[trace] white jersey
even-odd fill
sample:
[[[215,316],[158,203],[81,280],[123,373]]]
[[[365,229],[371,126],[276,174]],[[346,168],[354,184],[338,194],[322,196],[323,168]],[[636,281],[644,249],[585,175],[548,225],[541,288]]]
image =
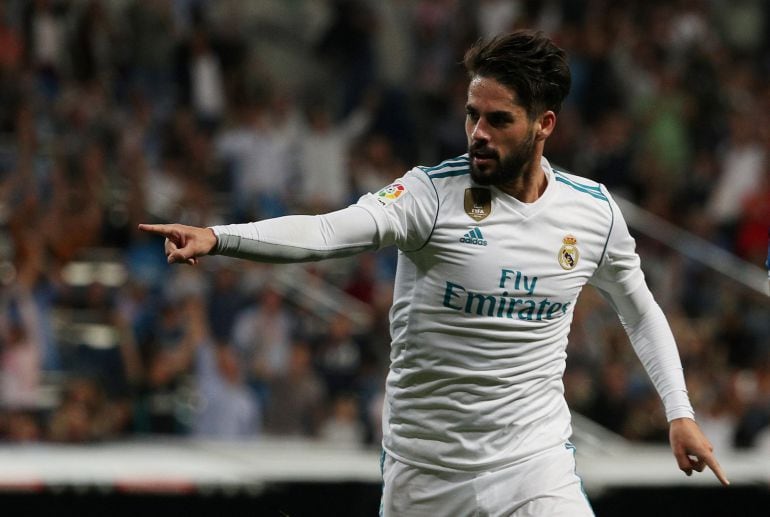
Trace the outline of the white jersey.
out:
[[[645,283],[634,242],[616,204],[601,185],[551,168],[544,158],[541,163],[548,184],[541,198],[528,205],[494,188],[473,183],[466,155],[430,168],[417,167],[391,185],[342,210],[316,216],[298,215],[212,228],[218,239],[213,253],[265,262],[303,262],[345,256],[394,244],[400,249],[391,319],[392,349],[383,420],[384,448],[397,460],[416,467],[477,472],[513,464],[554,447],[562,447],[571,434],[570,417],[563,394],[562,374],[565,368],[567,338],[576,300],[586,282],[597,286],[615,308],[634,348],[663,401],[667,419],[694,418],[674,337],[663,313]]]
[[[523,203],[493,187],[479,186],[470,177],[468,156],[464,155],[431,168],[415,167],[388,188],[362,197],[357,206],[366,209],[376,221],[381,247],[394,244],[400,249],[391,318],[392,349],[383,419],[383,447],[393,457],[408,464],[433,469],[479,471],[511,464],[565,443],[571,435],[570,415],[564,396],[562,378],[565,368],[567,338],[576,300],[586,282],[607,291],[627,295],[644,282],[634,242],[614,201],[600,184],[553,169],[544,158],[541,163],[549,182],[542,196],[532,204]]]

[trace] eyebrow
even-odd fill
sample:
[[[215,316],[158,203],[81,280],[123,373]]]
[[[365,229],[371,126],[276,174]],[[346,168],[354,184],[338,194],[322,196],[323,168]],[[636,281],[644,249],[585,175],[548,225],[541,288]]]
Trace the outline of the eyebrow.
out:
[[[511,113],[511,114],[515,111],[516,105],[515,105],[508,109],[501,109],[493,111],[488,112],[490,113]],[[474,105],[470,102],[466,102],[465,109],[468,110],[473,109],[471,110],[479,111],[479,109]]]
[[[494,111],[487,114],[488,119],[489,118],[494,117],[507,120],[513,120],[514,118],[514,114],[510,111]]]
[[[515,119],[515,115],[512,111],[504,110],[498,110],[485,113],[487,118],[492,117],[503,118],[511,120]],[[466,112],[474,112],[478,114],[479,110],[471,104],[467,103],[465,107]]]

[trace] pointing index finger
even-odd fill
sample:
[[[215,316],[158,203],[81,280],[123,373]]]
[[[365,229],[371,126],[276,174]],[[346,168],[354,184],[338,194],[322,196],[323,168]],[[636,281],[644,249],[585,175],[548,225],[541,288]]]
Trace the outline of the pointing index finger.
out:
[[[720,482],[725,486],[729,486],[730,482],[727,478],[719,463],[713,455],[708,455],[707,457],[703,458],[706,463]]]
[[[153,233],[164,236],[168,236],[172,235],[173,231],[168,225],[158,224],[145,224],[143,223],[138,225],[139,229],[146,232]]]
[[[730,480],[728,480],[726,475],[716,458],[713,454],[705,454],[700,457],[701,462],[705,463],[711,470],[722,485],[726,486],[730,485]]]

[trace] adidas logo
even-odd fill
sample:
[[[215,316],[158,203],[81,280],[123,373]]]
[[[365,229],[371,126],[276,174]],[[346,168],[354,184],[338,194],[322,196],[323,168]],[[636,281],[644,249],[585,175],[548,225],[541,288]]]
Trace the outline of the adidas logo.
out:
[[[464,236],[459,239],[460,242],[469,244],[483,246],[487,246],[487,241],[483,237],[482,233],[478,227],[476,227],[469,231]]]

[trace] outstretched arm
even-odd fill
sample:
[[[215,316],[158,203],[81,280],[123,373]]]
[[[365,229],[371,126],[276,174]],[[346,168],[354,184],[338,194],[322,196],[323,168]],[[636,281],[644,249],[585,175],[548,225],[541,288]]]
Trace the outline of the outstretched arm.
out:
[[[365,210],[354,205],[322,216],[294,215],[250,223],[200,228],[178,224],[158,225],[140,224],[139,229],[166,237],[165,250],[169,263],[184,263],[195,264],[198,257],[209,254],[218,254],[262,262],[275,263],[303,262],[348,256],[368,250],[376,249],[379,242],[378,227],[373,217]]]

